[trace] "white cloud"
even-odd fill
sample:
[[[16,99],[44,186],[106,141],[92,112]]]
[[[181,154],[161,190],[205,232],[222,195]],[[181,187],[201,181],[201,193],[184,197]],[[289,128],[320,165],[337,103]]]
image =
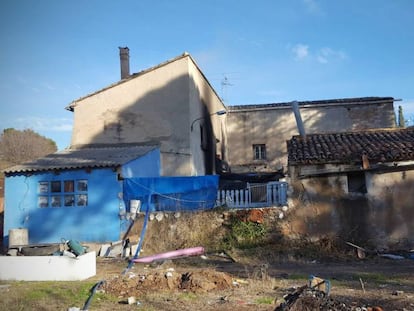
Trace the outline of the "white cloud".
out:
[[[316,58],[319,63],[325,64],[331,61],[340,60],[346,59],[346,53],[342,51],[338,50],[334,50],[328,47],[327,47],[320,49],[317,53]]]
[[[329,47],[324,47],[317,50],[316,49],[312,50],[308,45],[302,43],[298,43],[292,47],[289,43],[287,46],[288,50],[293,53],[295,60],[300,61],[307,59],[323,64],[326,64],[330,62],[337,61],[341,61],[347,59],[347,55],[344,51],[340,50],[336,50]]]
[[[309,54],[309,46],[302,44],[296,44],[292,49],[293,54],[294,52],[295,59],[300,60],[305,59]]]

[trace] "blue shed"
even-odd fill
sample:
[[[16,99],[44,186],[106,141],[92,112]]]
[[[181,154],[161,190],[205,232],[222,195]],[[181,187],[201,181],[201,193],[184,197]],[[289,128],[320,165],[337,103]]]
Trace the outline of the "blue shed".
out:
[[[4,237],[5,245],[8,245],[9,229],[24,228],[28,229],[30,244],[37,243],[57,243],[63,239],[67,240],[72,239],[85,242],[105,242],[119,240],[128,224],[121,212],[126,210],[123,198],[123,179],[137,177],[155,177],[160,176],[160,151],[157,146],[130,145],[126,146],[92,148],[68,149],[48,155],[33,162],[15,166],[5,170],[5,186]]]

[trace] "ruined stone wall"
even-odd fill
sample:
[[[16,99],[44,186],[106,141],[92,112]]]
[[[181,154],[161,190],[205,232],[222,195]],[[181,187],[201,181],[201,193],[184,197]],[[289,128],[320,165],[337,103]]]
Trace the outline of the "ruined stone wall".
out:
[[[346,175],[340,175],[333,177],[320,177],[300,180],[290,184],[292,191],[290,198],[290,211],[288,215],[286,230],[285,234],[295,237],[303,236],[316,240],[326,237],[335,238],[378,249],[414,247],[414,211],[412,207],[412,194],[414,190],[414,171],[402,171],[398,172],[378,174],[368,172],[366,176],[367,184],[367,194],[347,194],[347,180]]]
[[[395,243],[404,244],[406,240],[414,240],[414,213],[413,204],[414,182],[414,170],[406,170],[383,174],[367,174],[367,182],[370,217],[370,220],[374,225],[372,229],[372,233],[379,241],[386,240],[394,241]]]

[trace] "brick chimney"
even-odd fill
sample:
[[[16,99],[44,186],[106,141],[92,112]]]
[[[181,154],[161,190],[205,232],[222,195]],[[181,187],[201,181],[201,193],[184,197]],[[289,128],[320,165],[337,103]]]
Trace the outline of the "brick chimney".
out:
[[[129,59],[129,48],[127,47],[119,47],[120,57],[121,76],[121,79],[125,79],[129,77],[130,76]]]

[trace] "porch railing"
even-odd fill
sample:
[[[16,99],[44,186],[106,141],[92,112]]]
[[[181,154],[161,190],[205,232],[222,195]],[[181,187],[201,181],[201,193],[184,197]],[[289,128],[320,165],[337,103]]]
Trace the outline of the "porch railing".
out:
[[[229,208],[250,208],[265,207],[282,206],[287,204],[287,182],[271,182],[266,184],[248,184],[246,189],[224,190],[219,190],[217,196],[216,206],[225,206]]]

